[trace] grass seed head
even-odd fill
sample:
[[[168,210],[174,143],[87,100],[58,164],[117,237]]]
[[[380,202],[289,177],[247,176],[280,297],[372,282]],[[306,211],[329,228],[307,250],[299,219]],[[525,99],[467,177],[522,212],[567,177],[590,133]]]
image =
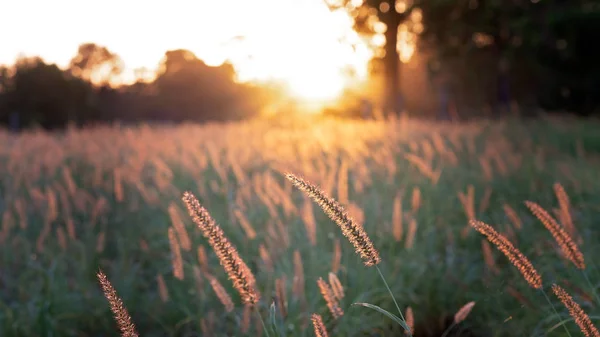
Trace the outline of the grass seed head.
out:
[[[191,192],[185,192],[183,198],[190,215],[201,231],[203,235],[208,241],[233,284],[240,295],[244,303],[255,304],[258,302],[260,295],[255,285],[256,281],[251,271],[239,255],[236,249],[229,241],[222,230],[216,223],[205,208],[201,206],[199,202]]]
[[[312,314],[311,318],[313,325],[316,337],[328,337],[328,334],[325,326],[323,322],[322,317],[318,314]]]
[[[469,223],[473,228],[482,234],[504,254],[514,266],[518,269],[530,286],[536,289],[540,289],[542,286],[542,281],[541,277],[526,256],[521,253],[520,250],[513,246],[511,242],[504,236],[499,233],[490,226],[480,221],[474,220],[470,220]]]
[[[406,325],[408,326],[409,330],[406,330],[404,331],[405,335],[413,335],[414,333],[414,324],[415,324],[414,320],[414,316],[412,308],[410,306],[406,308],[405,317]]]
[[[568,310],[570,315],[575,321],[575,322],[586,337],[600,337],[600,333],[594,325],[589,317],[583,310],[563,288],[556,284],[552,284],[552,290],[556,297],[560,299],[563,304]]]
[[[465,320],[470,313],[476,302],[472,301],[466,304],[457,311],[454,317],[454,322],[457,324]]]
[[[325,300],[330,311],[333,317],[336,319],[340,318],[344,313],[339,304],[339,303],[334,294],[333,291],[327,282],[326,282],[320,277],[317,282],[319,288],[322,295]]]
[[[215,277],[211,276],[210,277],[210,283],[216,295],[219,300],[223,305],[224,306],[226,311],[229,312],[233,311],[234,307],[233,301],[225,289],[222,285]]]
[[[527,200],[525,203],[535,217],[538,218],[550,233],[558,244],[564,256],[572,262],[577,268],[582,270],[585,269],[585,264],[584,257],[579,248],[572,238],[556,221],[551,215],[538,204]]]
[[[355,250],[363,260],[366,266],[373,266],[378,264],[382,261],[378,253],[367,234],[364,230],[363,226],[352,219],[338,202],[328,196],[316,186],[288,172],[285,177],[291,181],[294,186],[305,193],[316,203],[320,206],[330,219],[336,223],[341,229],[343,234],[351,243],[354,246]]]
[[[122,301],[118,296],[114,288],[106,276],[102,271],[98,271],[97,276],[98,279],[104,294],[109,303],[112,312],[113,312],[115,320],[120,330],[123,337],[137,337],[138,335],[130,316],[125,307]]]

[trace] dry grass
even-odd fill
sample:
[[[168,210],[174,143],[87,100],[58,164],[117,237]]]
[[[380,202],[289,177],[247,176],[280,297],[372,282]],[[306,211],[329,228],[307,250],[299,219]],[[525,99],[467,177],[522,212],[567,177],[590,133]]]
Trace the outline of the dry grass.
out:
[[[402,309],[409,307],[414,336],[488,335],[564,336],[566,328],[571,334],[592,333],[600,311],[599,289],[600,273],[592,258],[600,249],[596,220],[600,214],[599,146],[592,123],[546,120],[533,122],[509,121],[455,125],[411,121],[365,122],[325,120],[274,127],[260,121],[221,125],[163,127],[107,128],[52,134],[36,132],[15,136],[0,132],[0,212],[0,336],[81,336],[114,335],[117,331],[110,310],[116,300],[106,302],[95,278],[98,267],[110,274],[113,296],[129,310],[114,313],[131,336],[137,333],[127,325],[134,321],[141,336],[181,336],[185,334],[255,336],[266,332],[249,304],[254,304],[272,336],[320,336],[397,335],[403,329],[378,312],[349,306],[356,302],[370,302],[389,311],[395,304],[368,264],[381,269]],[[488,244],[467,224],[473,219],[490,224],[495,232],[483,231],[493,243],[509,252],[534,289],[557,283],[569,288],[547,302]],[[327,213],[322,212],[281,173],[290,172],[312,183],[312,187],[294,179]],[[539,206],[534,214],[543,218],[550,234],[523,204],[526,199]],[[546,211],[555,208],[556,219]],[[340,224],[341,232],[328,217]],[[186,206],[191,216],[183,216]]]

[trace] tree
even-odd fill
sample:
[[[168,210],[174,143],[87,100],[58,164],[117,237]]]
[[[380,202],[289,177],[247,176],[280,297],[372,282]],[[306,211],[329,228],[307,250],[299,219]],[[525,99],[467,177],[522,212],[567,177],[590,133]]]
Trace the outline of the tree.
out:
[[[9,76],[9,71],[7,67],[5,66],[0,66],[0,93],[1,95],[8,86]]]
[[[540,89],[555,81],[568,82],[572,89],[582,83],[593,83],[594,74],[584,81],[577,81],[595,67],[595,63],[588,60],[596,58],[591,49],[583,50],[595,38],[599,37],[594,26],[598,19],[597,1],[577,0],[570,1],[560,0],[527,1],[471,0],[466,1],[444,0],[422,1],[424,31],[421,36],[424,45],[435,50],[437,59],[445,68],[450,69],[463,82],[475,78],[475,86],[481,87],[484,81],[493,94],[490,100],[505,109],[511,100],[534,98]],[[580,73],[575,72],[572,67],[567,71],[558,71],[559,64],[567,62],[570,54],[571,63],[580,65]],[[561,96],[556,90],[548,96]],[[590,96],[593,91],[588,90]]]
[[[437,0],[423,2],[424,20],[424,31],[422,35],[422,41],[435,51],[437,61],[447,68],[452,68],[455,76],[460,78],[464,87],[466,78],[475,79],[474,87],[487,87],[487,91],[493,94],[493,101],[507,108],[511,98],[512,74],[525,73],[532,74],[533,56],[532,51],[537,32],[534,28],[536,19],[537,4],[530,1],[471,0],[467,1]],[[467,65],[467,69],[458,69],[457,64]],[[527,67],[512,69],[523,65]]]
[[[162,111],[160,113],[177,120],[194,119],[201,118],[207,120],[222,120],[230,118],[243,99],[243,86],[234,83],[234,68],[227,63],[217,67],[208,66],[190,51],[181,49],[166,52],[154,83],[160,101],[158,105]]]
[[[554,0],[549,3],[545,18],[547,28],[546,39],[540,45],[536,55],[542,69],[541,79],[542,89],[540,93],[540,104],[544,109],[573,111],[586,115],[593,113],[600,104],[600,66],[598,62],[600,52],[594,45],[594,41],[600,40],[600,8],[597,1],[589,1],[581,0],[570,3]]]
[[[354,18],[356,30],[363,34],[372,35],[377,32],[377,23],[383,23],[385,26],[385,39],[384,52],[381,53],[385,75],[385,110],[389,115],[392,111],[399,114],[402,110],[400,83],[401,79],[401,66],[400,55],[398,49],[398,33],[400,27],[408,22],[413,12],[419,9],[419,4],[420,0],[367,0],[363,1],[347,0],[324,0],[331,10],[335,10],[346,9]]]
[[[7,97],[6,92],[8,89],[10,77],[8,68],[5,66],[0,66],[0,121],[8,123],[9,112],[7,111],[6,102]]]
[[[9,113],[17,112],[22,126],[39,125],[46,128],[64,127],[69,121],[81,121],[86,117],[90,115],[93,93],[88,83],[60,69],[54,64],[46,64],[41,58],[18,58],[11,75],[5,82],[5,86],[3,90],[4,102],[4,112]]]
[[[92,83],[103,85],[107,85],[117,76],[123,72],[124,65],[119,56],[105,47],[97,45],[93,43],[84,43],[79,46],[77,54],[70,60],[69,68],[72,74]]]

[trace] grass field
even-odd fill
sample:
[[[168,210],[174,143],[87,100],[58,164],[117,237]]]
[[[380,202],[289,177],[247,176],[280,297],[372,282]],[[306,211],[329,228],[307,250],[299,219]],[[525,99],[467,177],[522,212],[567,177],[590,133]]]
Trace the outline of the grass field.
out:
[[[546,118],[533,121],[482,121],[465,124],[442,124],[404,119],[381,122],[323,120],[290,124],[260,121],[218,125],[111,127],[51,134],[35,132],[15,136],[0,132],[0,210],[3,219],[0,234],[0,336],[119,336],[119,332],[95,274],[102,268],[128,309],[141,336],[265,336],[259,320],[243,305],[210,247],[194,224],[182,201],[183,192],[191,191],[222,228],[254,274],[261,294],[260,309],[272,336],[315,336],[310,319],[312,312],[322,316],[330,336],[404,336],[401,327],[377,311],[350,304],[367,301],[395,313],[394,304],[375,268],[365,266],[337,225],[282,175],[289,171],[312,182],[341,203],[364,227],[382,257],[380,267],[402,309],[412,308],[416,337],[441,336],[458,309],[474,300],[473,312],[447,336],[566,336],[583,334],[550,288],[554,282],[565,288],[596,324],[600,326],[600,176],[600,125],[596,122]],[[506,257],[467,224],[470,217],[486,222],[502,233],[529,258],[542,277],[544,291],[532,289]],[[549,233],[523,203],[527,200],[537,203],[558,219],[573,236],[587,260],[583,272],[563,256]],[[344,289],[340,301],[343,316],[334,320],[316,283],[319,278],[327,279],[334,272]],[[219,299],[210,280],[223,286],[235,305]],[[554,189],[560,183],[568,196],[561,206]],[[183,273],[179,269],[178,256],[182,257]]]

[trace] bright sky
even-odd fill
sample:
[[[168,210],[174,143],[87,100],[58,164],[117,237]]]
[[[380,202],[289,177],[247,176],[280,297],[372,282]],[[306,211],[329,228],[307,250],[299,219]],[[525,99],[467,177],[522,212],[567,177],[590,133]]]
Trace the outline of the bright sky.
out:
[[[137,0],[1,0],[0,5],[0,64],[11,64],[19,54],[42,56],[46,60],[64,66],[76,52],[78,45],[84,42],[93,42],[105,46],[122,57],[129,72],[141,67],[155,68],[166,50],[183,48],[191,50],[208,64],[217,65],[228,58],[233,64],[240,80],[280,79],[288,83],[294,92],[300,96],[310,98],[330,98],[355,81],[343,76],[343,69],[349,67],[364,78],[371,52],[352,30],[352,20],[343,12],[331,13],[321,0]],[[245,40],[236,44],[226,42],[237,36],[244,36]],[[359,43],[355,51],[349,43],[344,41]]]

